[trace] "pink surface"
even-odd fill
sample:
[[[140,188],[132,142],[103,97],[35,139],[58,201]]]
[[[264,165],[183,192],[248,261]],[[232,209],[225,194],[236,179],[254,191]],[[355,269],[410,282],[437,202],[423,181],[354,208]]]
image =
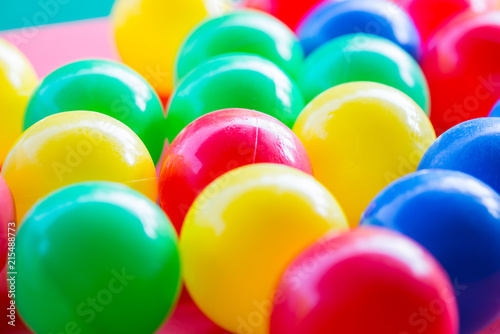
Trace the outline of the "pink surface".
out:
[[[0,36],[6,39],[18,47],[28,58],[32,63],[36,70],[39,77],[43,77],[59,67],[67,63],[83,59],[94,58],[100,58],[118,60],[119,57],[115,47],[110,24],[108,18],[96,19],[72,22],[68,23],[21,29],[0,32]]]

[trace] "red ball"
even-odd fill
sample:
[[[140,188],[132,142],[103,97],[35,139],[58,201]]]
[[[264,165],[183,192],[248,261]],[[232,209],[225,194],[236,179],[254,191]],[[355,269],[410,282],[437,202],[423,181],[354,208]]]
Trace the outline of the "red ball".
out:
[[[265,11],[271,14],[286,24],[293,30],[295,30],[301,20],[309,10],[311,10],[314,6],[323,0],[301,0],[297,1],[285,0],[243,0],[242,6],[246,8],[251,8]]]
[[[271,317],[271,334],[321,334],[328,333],[371,334],[411,334],[415,333],[438,334],[458,334],[458,312],[453,287],[445,271],[430,254],[415,242],[399,234],[381,229],[362,228],[335,236],[329,236],[313,245],[292,262],[283,275],[274,298],[274,307]]]
[[[15,234],[15,228],[14,224],[15,216],[14,201],[11,192],[1,174],[0,175],[0,242],[0,270],[5,266],[7,258],[8,248],[8,237],[13,237],[13,234]],[[10,231],[11,235],[8,235]]]
[[[480,14],[468,11],[461,14],[437,31],[429,40],[422,61],[422,68],[427,78],[431,94],[431,120],[438,135],[450,128],[460,123],[470,119],[487,116],[495,103],[500,97],[500,11],[496,11]]]
[[[413,19],[421,34],[423,41],[426,41],[432,33],[434,31],[442,24],[456,15],[465,10],[473,8],[479,10],[486,6],[486,0],[395,0],[395,2],[405,9]]]
[[[226,109],[210,113],[199,118],[190,124],[177,136],[168,149],[160,171],[159,186],[159,198],[161,206],[179,232],[186,214],[197,195],[211,182],[226,172],[241,166],[257,163],[276,163],[294,167],[312,175],[312,169],[310,161],[304,146],[292,131],[277,119],[260,112],[243,109]]]

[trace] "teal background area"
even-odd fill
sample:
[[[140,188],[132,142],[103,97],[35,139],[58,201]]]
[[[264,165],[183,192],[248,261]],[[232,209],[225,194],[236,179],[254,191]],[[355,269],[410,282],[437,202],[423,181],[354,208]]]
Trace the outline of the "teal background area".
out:
[[[0,30],[7,30],[26,27],[57,23],[92,18],[108,16],[111,10],[114,0],[0,0]]]

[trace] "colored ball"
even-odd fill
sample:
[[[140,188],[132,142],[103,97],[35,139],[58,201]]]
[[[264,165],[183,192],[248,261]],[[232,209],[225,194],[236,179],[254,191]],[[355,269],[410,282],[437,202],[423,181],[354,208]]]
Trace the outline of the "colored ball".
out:
[[[37,76],[32,66],[29,61],[16,47],[0,37],[0,170],[8,153],[15,141],[22,132],[22,126],[25,110],[29,97],[37,82]]]
[[[304,63],[298,81],[306,101],[310,101],[326,90],[339,84],[356,81],[371,81],[381,83],[398,89],[410,96],[425,112],[429,115],[430,96],[426,79],[419,65],[412,57],[399,47],[390,41],[380,37],[361,34],[352,34],[339,37],[325,44],[310,55]]]
[[[367,208],[362,220],[363,225],[383,226],[400,232],[414,239],[430,251],[444,267],[454,283],[460,314],[461,334],[474,334],[492,324],[500,315],[500,237],[500,196],[487,185],[468,175],[453,171],[435,170],[433,171],[421,171],[398,180],[382,191]]]
[[[389,0],[364,0],[334,1],[328,0],[322,2],[305,16],[298,28],[297,33],[306,53],[309,54],[325,43],[339,36],[350,34],[371,34],[385,38],[395,43],[417,60],[421,58],[422,48],[421,37],[413,21],[403,9]]]
[[[129,68],[118,63],[105,60],[84,60],[65,65],[47,76],[41,83],[30,98],[24,121],[24,129],[28,128],[35,123],[47,116],[66,111],[85,110],[99,112],[120,120],[137,134],[147,147],[154,161],[157,162],[161,154],[166,135],[165,126],[165,118],[160,100],[151,86],[140,76]]]
[[[112,22],[118,51],[124,62],[145,77],[161,96],[167,96],[172,92],[174,85],[174,64],[176,55],[183,40],[188,34],[192,28],[208,15],[203,0],[118,0],[112,9]]]
[[[95,333],[154,333],[170,313],[177,301],[181,285],[180,265],[176,234],[171,224],[158,206],[143,195],[123,185],[105,182],[88,182],[70,186],[52,193],[39,202],[30,212],[20,228],[17,237],[17,289],[16,302],[23,318],[36,333],[66,333],[70,332]]]
[[[304,57],[302,48],[297,38],[291,30],[278,20],[267,14],[255,11],[239,11],[210,19],[201,24],[186,38],[177,56],[176,69],[176,78],[183,78],[192,70],[208,59],[220,55],[230,53],[243,53],[256,54],[273,62],[292,77],[296,76]]]
[[[304,0],[292,2],[289,0],[240,0],[240,7],[252,8],[265,11],[270,13],[289,26],[290,28],[295,30],[301,20],[307,12],[320,2],[320,0]]]
[[[393,0],[399,5],[405,9],[409,13],[422,36],[423,41],[427,41],[434,31],[438,29],[443,24],[458,14],[467,10],[480,10],[485,9],[487,0]]]
[[[226,109],[207,114],[199,118],[186,127],[173,142],[168,149],[161,171],[159,179],[159,196],[160,204],[179,232],[187,212],[198,194],[210,183],[223,174],[240,166],[259,163],[276,163],[294,167],[312,175],[311,163],[303,145],[294,133],[287,127],[277,120],[265,114],[255,111],[243,109]]]
[[[155,201],[157,197],[157,183],[155,168],[148,151],[137,135],[122,123],[104,114],[85,111],[72,111],[49,116],[31,127],[22,134],[3,165],[2,173],[13,194],[19,222],[35,202],[57,189],[70,184],[86,181],[112,181],[126,184]]]
[[[179,84],[172,96],[169,104],[167,118],[167,128],[169,143],[173,140],[179,132],[195,119],[212,111],[229,108],[242,108],[261,111],[274,117],[285,123],[288,127],[292,127],[298,115],[304,106],[303,98],[300,90],[293,80],[276,65],[270,61],[259,56],[239,54],[240,55],[224,55],[213,58],[202,64],[187,75]]]
[[[435,135],[429,120],[420,107],[406,95],[395,89],[381,84],[368,82],[355,82],[337,86],[323,93],[307,106],[298,118],[293,130],[303,143],[310,157],[315,177],[330,190],[345,211],[351,226],[357,226],[362,213],[374,196],[393,180],[415,171],[423,154],[435,139]]]
[[[420,170],[427,169],[443,169],[454,170],[466,173],[475,177],[487,184],[498,192],[500,192],[500,119],[495,117],[490,117],[471,120],[460,124],[447,131],[438,138],[430,147],[421,160],[419,167]]]
[[[488,116],[492,107],[500,97],[500,33],[500,11],[492,11],[484,14],[465,13],[456,17],[444,26],[429,40],[427,49],[422,60],[422,67],[428,81],[432,98],[431,108],[432,112],[431,119],[438,135],[457,124],[473,118]]]
[[[458,334],[458,313],[452,285],[446,273],[437,261],[417,243],[403,236],[383,229],[363,228],[321,239],[297,257],[288,267],[284,273],[274,298],[274,307],[271,317],[271,334],[303,334],[345,333],[354,334],[379,333],[397,333]]]
[[[5,267],[7,259],[8,250],[9,242],[12,242],[12,238],[14,237],[16,225],[15,220],[15,208],[11,192],[1,174],[0,175],[0,225],[1,229],[0,234],[0,270]]]
[[[489,115],[491,117],[500,117],[500,99],[494,106],[491,111]]]
[[[180,236],[180,247],[185,283],[194,301],[209,318],[226,330],[233,333],[246,333],[250,330],[256,334],[269,333],[269,318],[273,292],[286,266],[302,250],[330,230],[345,230],[348,226],[342,210],[329,192],[311,176],[292,167],[273,164],[257,164],[238,168],[226,173],[208,186],[195,201],[188,213]]]

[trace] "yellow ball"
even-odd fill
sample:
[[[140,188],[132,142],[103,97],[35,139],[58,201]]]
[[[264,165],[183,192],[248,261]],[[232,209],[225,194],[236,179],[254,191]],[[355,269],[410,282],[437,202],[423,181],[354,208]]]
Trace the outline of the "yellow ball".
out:
[[[85,181],[109,181],[123,183],[140,192],[156,202],[157,196],[157,184],[155,167],[147,149],[136,134],[122,123],[104,114],[85,111],[74,111],[52,115],[38,122],[24,132],[8,156],[2,169],[2,173],[13,194],[19,223],[35,202],[55,190],[67,185]]]
[[[207,10],[202,0],[118,0],[114,6],[112,15],[117,47],[123,61],[146,78],[162,97],[169,96],[174,86],[173,72],[176,54],[183,40],[194,26],[207,16]]]
[[[398,90],[381,84],[368,82],[353,82],[331,88],[312,101],[300,114],[294,126],[293,130],[301,140],[310,156],[315,177],[330,190],[345,211],[352,227],[357,226],[362,213],[377,193],[390,183],[400,177],[415,171],[424,153],[436,138],[434,130],[428,118],[421,108],[409,97]]]
[[[257,334],[268,333],[270,311],[273,298],[273,293],[285,268],[301,251],[330,230],[343,230],[348,228],[346,218],[336,201],[328,191],[310,175],[287,166],[270,164],[256,164],[235,169],[215,180],[198,197],[188,213],[181,232],[180,248],[186,286],[197,305],[214,322],[232,333],[242,333],[251,332]]]
[[[0,167],[1,167],[9,151],[17,138],[21,135],[23,127],[23,121],[26,107],[29,97],[37,83],[37,77],[34,69],[29,61],[16,47],[0,37]]]

